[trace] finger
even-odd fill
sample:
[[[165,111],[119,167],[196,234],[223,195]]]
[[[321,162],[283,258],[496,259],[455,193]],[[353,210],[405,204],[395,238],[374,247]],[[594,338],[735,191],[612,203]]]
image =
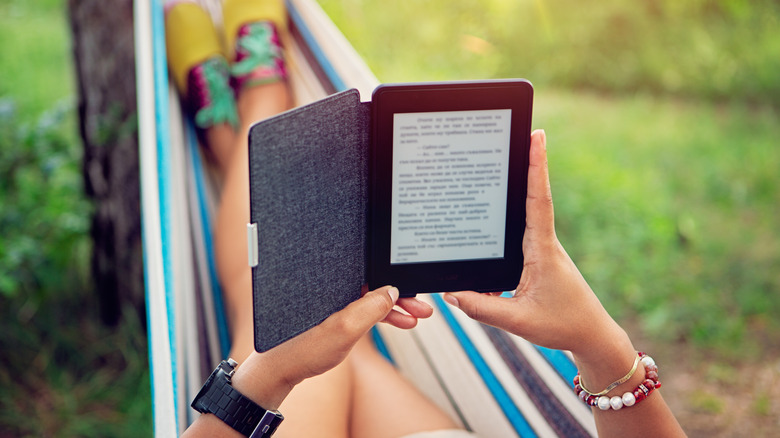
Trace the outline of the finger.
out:
[[[418,319],[411,315],[400,312],[396,310],[392,310],[381,322],[387,323],[401,329],[409,329],[414,328],[417,324]]]
[[[514,321],[517,310],[517,306],[513,306],[509,298],[474,292],[466,292],[446,293],[443,297],[446,302],[458,308],[471,318],[490,325],[504,329],[509,329],[509,325]]]
[[[364,296],[353,302],[343,309],[327,318],[321,325],[326,332],[333,333],[339,333],[347,343],[354,343],[372,327],[377,323],[386,318],[393,308],[399,297],[398,288],[386,286],[381,288],[368,292]]]
[[[433,313],[433,308],[427,303],[416,298],[402,298],[397,301],[397,305],[409,314],[416,318],[426,318],[430,317]]]
[[[552,198],[549,180],[548,166],[546,150],[546,136],[544,130],[535,130],[531,136],[529,159],[528,186],[526,204],[526,227],[528,231],[539,237],[554,237],[554,215]]]

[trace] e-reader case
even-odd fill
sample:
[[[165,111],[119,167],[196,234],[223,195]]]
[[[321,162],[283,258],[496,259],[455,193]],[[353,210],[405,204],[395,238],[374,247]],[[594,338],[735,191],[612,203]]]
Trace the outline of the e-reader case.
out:
[[[366,253],[368,186],[368,163],[371,108],[369,103],[361,103],[358,90],[349,90],[265,120],[253,126],[249,134],[250,223],[249,244],[255,326],[255,350],[265,351],[309,329],[358,298],[366,278]]]
[[[249,131],[250,223],[248,227],[249,262],[252,267],[252,278],[256,351],[265,351],[311,328],[358,298],[367,278],[368,217],[369,209],[369,166],[372,126],[372,103],[361,102],[359,92],[353,89],[339,93],[257,123]]]

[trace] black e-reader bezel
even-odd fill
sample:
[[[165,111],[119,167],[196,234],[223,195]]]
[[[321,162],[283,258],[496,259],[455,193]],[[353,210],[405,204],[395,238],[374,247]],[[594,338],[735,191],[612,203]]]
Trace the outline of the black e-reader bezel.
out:
[[[525,79],[382,85],[375,89],[372,99],[372,146],[370,157],[368,268],[368,285],[372,289],[389,284],[398,287],[402,296],[413,296],[419,293],[471,290],[481,292],[514,290],[517,286],[523,267],[522,242],[525,226],[525,214],[533,93],[533,86]],[[391,264],[391,227],[393,156],[393,127],[394,113],[409,113],[483,110],[511,109],[511,114],[504,258],[446,261],[432,261]]]

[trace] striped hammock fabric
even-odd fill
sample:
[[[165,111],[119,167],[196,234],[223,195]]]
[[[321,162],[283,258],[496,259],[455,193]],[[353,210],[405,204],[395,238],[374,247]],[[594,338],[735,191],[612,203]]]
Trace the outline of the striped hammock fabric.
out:
[[[168,77],[165,54],[163,0],[135,0],[135,26],[142,192],[142,212],[150,361],[156,436],[178,436],[198,414],[188,406],[215,364],[226,356],[229,342],[210,235],[217,194],[211,173],[199,150],[192,123],[183,116],[177,95]],[[437,294],[422,297],[436,308],[435,315],[408,332],[381,324],[373,332],[378,347],[406,377],[462,425],[482,437],[567,437],[596,436],[592,413],[574,394],[569,383],[577,372],[568,353],[541,348],[492,327],[482,325],[449,308]],[[299,106],[339,91],[357,87],[365,101],[379,82],[363,61],[314,0],[286,0],[291,29],[284,43],[292,90]],[[220,0],[198,0],[220,25]]]

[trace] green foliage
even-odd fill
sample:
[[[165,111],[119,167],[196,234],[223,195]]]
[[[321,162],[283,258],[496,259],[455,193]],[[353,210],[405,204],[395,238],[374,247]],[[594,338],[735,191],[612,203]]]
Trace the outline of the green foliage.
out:
[[[36,437],[61,436],[131,437],[152,435],[152,413],[145,330],[135,311],[126,310],[121,327],[103,327],[98,316],[96,294],[89,278],[90,239],[88,234],[92,207],[84,195],[81,159],[73,101],[74,89],[68,43],[64,0],[0,0],[0,175],[0,333],[0,353],[0,436]]]
[[[557,88],[587,88],[622,93],[640,90],[713,99],[746,99],[780,104],[780,82],[776,79],[780,66],[780,3],[770,0],[623,1],[619,0],[488,0],[477,3],[469,1],[399,1],[392,4],[376,0],[319,0],[322,5],[383,81],[412,81],[467,78],[528,77],[537,85],[553,85]]]
[[[68,278],[83,281],[85,263],[89,248],[87,234],[91,209],[83,194],[79,149],[72,140],[73,135],[64,131],[74,126],[65,119],[72,114],[71,104],[63,104],[44,114],[34,126],[19,125],[14,114],[13,103],[0,100],[0,204],[5,207],[0,211],[0,228],[3,232],[0,254],[0,294],[11,297],[23,294],[36,301],[36,308],[45,297],[45,291],[55,290],[74,281]]]
[[[73,107],[66,100],[31,124],[19,122],[12,101],[0,100],[0,206],[0,321],[0,350],[7,356],[0,371],[0,385],[4,390],[0,403],[0,435],[27,436],[151,436],[151,407],[146,345],[143,325],[133,311],[128,312],[117,330],[101,326],[97,316],[96,299],[88,277],[90,245],[88,233],[91,207],[83,194],[79,146],[75,140]]]

